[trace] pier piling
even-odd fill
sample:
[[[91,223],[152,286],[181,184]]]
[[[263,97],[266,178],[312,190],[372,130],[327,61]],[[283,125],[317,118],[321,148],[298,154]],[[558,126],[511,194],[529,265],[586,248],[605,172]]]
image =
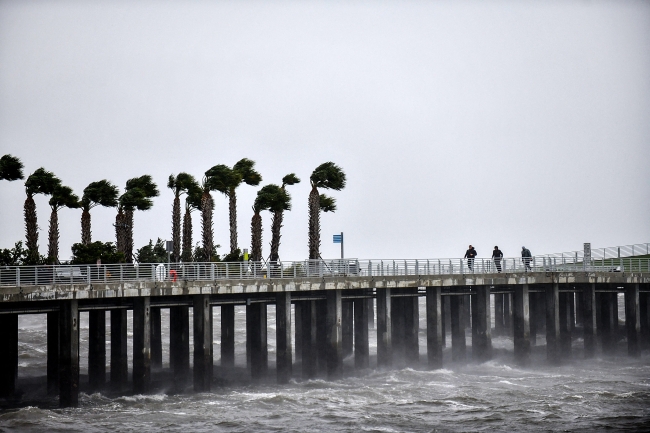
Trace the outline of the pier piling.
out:
[[[139,394],[143,394],[149,392],[151,381],[151,355],[150,336],[151,332],[150,325],[150,297],[144,296],[134,299],[133,312],[133,385],[134,393]]]
[[[377,289],[377,362],[379,367],[388,367],[392,365],[393,352],[392,339],[392,331],[391,288]]]
[[[193,383],[195,392],[205,392],[210,391],[212,379],[213,367],[213,336],[212,307],[210,303],[210,295],[193,295],[193,328],[194,350]]]
[[[127,309],[111,309],[110,314],[111,339],[110,376],[111,388],[113,392],[119,393],[123,391],[128,381],[127,335]]]
[[[443,323],[442,316],[442,306],[441,287],[426,287],[426,309],[427,331],[427,355],[429,368],[434,369],[440,369],[443,365],[443,358],[442,327]]]
[[[472,327],[472,358],[480,362],[484,362],[492,358],[491,322],[490,286],[475,286],[475,292],[471,295]]]
[[[625,318],[628,347],[628,355],[636,357],[640,355],[639,344],[640,325],[639,308],[639,284],[637,283],[625,285]]]
[[[342,328],[342,295],[341,290],[330,290],[326,292],[326,329],[327,351],[326,355],[327,361],[327,378],[332,379],[338,378],[342,375],[343,367]]]
[[[292,376],[292,356],[291,321],[291,292],[284,292],[276,294],[276,350],[277,382],[281,384],[288,383]]]
[[[220,305],[221,313],[221,362],[220,363],[221,367],[226,367],[230,368],[234,367],[235,355],[234,348],[235,350],[235,338],[234,340],[235,332],[235,306],[232,304],[224,304]]]
[[[364,298],[354,299],[354,342],[355,368],[364,369],[369,367],[369,349],[368,326],[368,304]]]
[[[529,294],[529,285],[525,283],[515,287],[513,295],[513,312],[514,354],[515,358],[520,365],[527,365],[530,360],[531,343],[530,342],[530,317]]]
[[[63,408],[68,407],[78,407],[79,383],[79,323],[78,300],[66,300],[60,302],[59,329],[60,342],[59,363],[59,406]]]
[[[88,370],[89,386],[92,391],[97,391],[104,388],[106,380],[106,310],[91,310],[89,313],[89,337],[88,360]]]
[[[597,323],[596,292],[595,293],[596,283],[587,283],[582,286],[582,295],[580,304],[582,307],[582,319],[584,334],[584,353],[586,358],[591,358],[595,356],[596,351]]]
[[[452,295],[450,301],[451,316],[452,360],[456,362],[466,362],[466,344],[464,320],[463,321],[464,315],[464,295]]]
[[[546,317],[546,330],[547,358],[551,364],[558,364],[560,360],[560,331],[559,302],[559,284],[556,282],[546,286],[545,295]]]

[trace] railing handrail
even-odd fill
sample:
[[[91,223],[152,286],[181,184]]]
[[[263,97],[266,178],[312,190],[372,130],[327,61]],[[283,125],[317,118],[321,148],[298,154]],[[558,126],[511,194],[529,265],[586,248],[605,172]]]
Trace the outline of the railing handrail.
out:
[[[588,261],[578,257],[536,257],[527,258],[517,257],[466,259],[462,258],[422,259],[366,259],[360,260],[355,258],[310,260],[283,262],[209,262],[78,265],[0,266],[0,287],[12,287],[54,285],[85,285],[132,282],[245,280],[256,279],[284,279],[361,276],[370,277],[487,274],[529,272],[650,272],[650,258],[636,258],[632,257],[609,259],[592,258]]]

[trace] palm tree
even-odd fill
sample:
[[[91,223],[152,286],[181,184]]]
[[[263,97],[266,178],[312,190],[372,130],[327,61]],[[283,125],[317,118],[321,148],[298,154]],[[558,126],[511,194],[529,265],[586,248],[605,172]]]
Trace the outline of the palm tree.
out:
[[[136,178],[129,179],[126,184],[125,192],[118,200],[118,212],[115,223],[118,252],[124,253],[127,263],[133,263],[133,215],[135,210],[149,210],[153,205],[152,198],[158,196],[159,192],[150,175],[144,175]]]
[[[181,215],[180,196],[185,193],[187,193],[188,188],[187,183],[192,182],[196,183],[192,175],[185,173],[180,173],[176,176],[172,175],[169,176],[167,185],[174,193],[174,197],[172,215],[172,242],[173,248],[172,257],[174,262],[180,261],[181,257]]]
[[[215,166],[208,170],[203,178],[200,188],[201,198],[199,206],[201,211],[202,223],[202,243],[205,254],[210,262],[214,252],[213,218],[214,202],[210,192],[215,189],[215,178],[211,175],[217,166]]]
[[[106,179],[99,181],[90,183],[84,190],[80,204],[82,209],[81,224],[81,244],[88,245],[92,242],[91,227],[91,219],[90,210],[96,206],[115,207],[118,205],[118,201],[119,189]]]
[[[269,260],[272,264],[279,260],[279,250],[284,210],[290,210],[291,204],[291,196],[287,193],[283,196],[277,196],[280,197],[286,197],[286,203],[283,202],[277,203],[271,206],[271,211],[273,212],[272,225],[272,238],[270,246],[271,250]],[[285,176],[282,180],[282,190],[286,192],[286,186],[296,184],[300,182],[300,179],[293,173]]]
[[[201,205],[203,192],[201,187],[195,179],[191,176],[191,181],[188,181],[187,193],[185,203],[185,213],[183,219],[183,229],[181,261],[186,262],[192,262],[192,241],[193,233],[191,212],[197,209],[201,209]]]
[[[226,195],[229,199],[229,215],[230,237],[230,254],[234,253],[238,249],[237,230],[236,189],[240,186],[242,182],[252,186],[257,186],[262,181],[262,177],[254,168],[255,162],[247,158],[243,158],[234,165],[232,169],[224,165],[217,165],[206,172],[206,176],[210,176],[212,180],[214,189]]]
[[[27,197],[24,204],[24,215],[26,230],[26,247],[28,251],[28,257],[26,263],[31,264],[35,264],[39,261],[38,240],[38,229],[36,207],[34,200],[34,196],[38,194],[52,195],[61,182],[53,173],[48,171],[41,167],[29,176],[25,183]]]
[[[51,212],[49,228],[48,249],[48,262],[55,264],[59,263],[58,257],[59,247],[59,238],[58,211],[64,207],[73,208],[79,208],[80,206],[79,198],[73,193],[71,188],[66,186],[57,185],[49,201]]]
[[[15,181],[24,178],[23,173],[23,169],[24,167],[22,163],[18,158],[13,156],[8,153],[0,158],[0,180]]]
[[[251,253],[250,260],[254,262],[262,262],[262,224],[261,211],[270,209],[272,205],[276,204],[281,201],[281,197],[285,197],[286,193],[278,185],[271,184],[265,186],[260,190],[259,190],[253,206],[254,215],[253,215],[251,223]]]
[[[336,209],[335,199],[324,194],[319,194],[318,188],[332,189],[338,191],[344,188],[346,184],[346,176],[342,169],[331,162],[326,162],[315,169],[310,177],[310,181],[312,189],[309,195],[308,205],[309,207],[309,259],[320,259],[320,212],[334,212]]]

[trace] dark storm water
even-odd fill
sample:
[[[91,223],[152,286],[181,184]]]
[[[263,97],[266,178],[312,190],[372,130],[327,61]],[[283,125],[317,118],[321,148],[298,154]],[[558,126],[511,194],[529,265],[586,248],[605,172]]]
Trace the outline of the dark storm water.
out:
[[[353,359],[346,359],[347,377],[337,381],[296,381],[284,386],[238,384],[215,386],[212,393],[173,395],[161,391],[151,395],[111,397],[101,394],[81,394],[79,409],[56,409],[56,400],[46,400],[42,377],[45,373],[45,316],[34,315],[20,317],[19,379],[26,389],[22,399],[35,403],[19,409],[5,409],[0,412],[0,429],[28,431],[76,431],[199,432],[218,431],[237,432],[260,431],[366,431],[389,432],[416,431],[590,431],[607,430],[650,431],[650,354],[645,351],[639,360],[625,356],[625,345],[621,342],[617,356],[582,360],[582,339],[574,340],[574,359],[559,367],[546,366],[544,346],[533,350],[533,364],[527,368],[517,367],[513,359],[511,338],[494,337],[495,358],[487,363],[455,366],[449,360],[449,347],[445,349],[446,369],[431,371],[410,368],[391,371],[370,370],[359,372],[352,370]],[[244,308],[236,308],[237,347],[237,365],[245,364]],[[82,375],[87,372],[88,315],[82,313],[81,345]],[[275,311],[272,305],[269,309],[269,358],[272,369],[275,357]],[[420,357],[426,362],[426,337],[423,304],[421,299]],[[219,361],[219,326],[215,326],[214,348],[216,366]],[[167,310],[163,310],[163,342],[168,341]],[[371,331],[371,355],[376,352],[376,335]],[[167,364],[169,355],[164,342],[163,363]],[[219,308],[215,308],[215,325],[219,323]]]

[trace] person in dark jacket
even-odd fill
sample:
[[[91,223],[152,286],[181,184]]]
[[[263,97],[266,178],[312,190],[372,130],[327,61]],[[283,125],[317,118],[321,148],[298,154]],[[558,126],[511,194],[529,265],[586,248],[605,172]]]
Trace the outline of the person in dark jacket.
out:
[[[477,255],[476,251],[472,245],[469,245],[469,249],[466,252],[464,258],[468,259],[467,260],[468,267],[472,272],[473,270],[474,259]]]
[[[495,246],[492,255],[495,265],[497,269],[498,273],[501,273],[501,261],[503,257],[503,253],[502,252],[498,247],[499,246]]]
[[[531,270],[530,264],[532,255],[530,251],[524,246],[522,246],[522,250],[521,254],[523,263],[525,267],[525,271],[527,271]]]

